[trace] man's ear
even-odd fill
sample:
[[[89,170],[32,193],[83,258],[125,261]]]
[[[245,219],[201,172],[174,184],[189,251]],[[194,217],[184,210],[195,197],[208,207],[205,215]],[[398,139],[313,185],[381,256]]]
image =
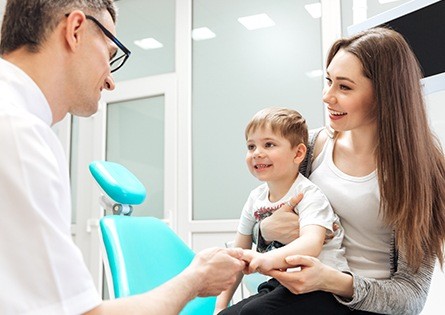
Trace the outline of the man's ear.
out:
[[[75,10],[70,13],[66,18],[66,26],[64,30],[64,37],[68,46],[72,51],[76,50],[82,39],[86,28],[84,24],[87,22],[86,16],[83,12],[79,10]]]
[[[299,164],[303,161],[306,155],[307,151],[307,147],[302,143],[301,143],[294,147],[295,156],[294,159],[294,163]]]

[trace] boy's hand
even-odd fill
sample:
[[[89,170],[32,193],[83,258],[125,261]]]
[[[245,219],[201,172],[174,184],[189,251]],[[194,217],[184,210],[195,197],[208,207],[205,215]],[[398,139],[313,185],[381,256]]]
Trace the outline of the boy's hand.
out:
[[[243,273],[248,274],[258,272],[262,273],[270,271],[273,267],[272,260],[267,258],[268,255],[264,253],[260,253],[253,250],[244,250],[243,256],[242,259],[246,262],[247,266],[246,267],[243,271]]]

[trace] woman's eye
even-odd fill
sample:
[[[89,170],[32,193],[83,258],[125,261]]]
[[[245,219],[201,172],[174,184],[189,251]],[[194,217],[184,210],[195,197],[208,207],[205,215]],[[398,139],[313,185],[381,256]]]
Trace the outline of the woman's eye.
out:
[[[345,90],[350,90],[350,87],[349,87],[345,85],[340,85],[340,89]]]
[[[327,84],[329,86],[333,85],[332,84],[332,80],[330,78],[326,78]]]

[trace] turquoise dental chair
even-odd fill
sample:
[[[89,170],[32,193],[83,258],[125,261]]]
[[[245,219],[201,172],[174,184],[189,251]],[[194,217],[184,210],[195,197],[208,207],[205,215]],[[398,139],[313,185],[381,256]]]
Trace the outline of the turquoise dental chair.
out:
[[[89,164],[90,172],[104,193],[100,201],[101,205],[107,210],[112,210],[114,214],[104,216],[100,221],[100,232],[102,237],[104,250],[104,266],[109,290],[110,298],[118,298],[146,292],[164,283],[174,277],[186,268],[193,259],[195,254],[175,233],[168,225],[161,220],[153,217],[131,217],[133,206],[143,202],[146,195],[145,188],[131,172],[120,164],[106,161],[96,161]],[[180,313],[182,315],[200,315],[213,314],[216,297],[197,297],[188,303]],[[175,298],[173,293],[171,298]]]

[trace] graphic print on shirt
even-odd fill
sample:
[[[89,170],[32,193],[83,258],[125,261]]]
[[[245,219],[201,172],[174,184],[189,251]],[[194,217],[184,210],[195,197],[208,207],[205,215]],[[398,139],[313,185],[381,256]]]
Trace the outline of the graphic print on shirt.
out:
[[[264,206],[265,207],[261,207],[255,211],[254,212],[254,216],[257,222],[258,222],[268,217],[274,213],[277,210],[282,207],[285,203],[282,203],[277,205],[268,207]],[[299,213],[295,210],[297,209],[292,209],[297,213],[297,214]]]

